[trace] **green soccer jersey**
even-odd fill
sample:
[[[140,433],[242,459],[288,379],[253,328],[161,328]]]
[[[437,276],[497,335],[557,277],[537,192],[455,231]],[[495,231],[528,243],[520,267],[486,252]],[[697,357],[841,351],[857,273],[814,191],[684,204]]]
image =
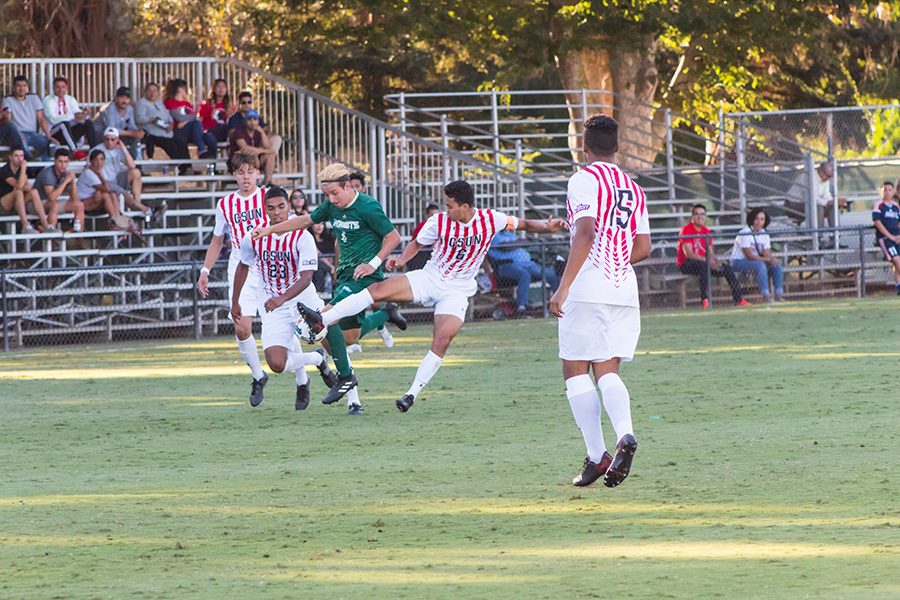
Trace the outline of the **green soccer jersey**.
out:
[[[383,238],[394,231],[394,227],[387,217],[378,201],[370,196],[359,193],[354,201],[345,209],[340,209],[330,202],[324,202],[309,214],[314,223],[330,222],[338,241],[339,249],[339,262],[337,266],[337,279],[341,279],[341,273],[349,268],[349,274],[360,264],[368,263],[381,249]],[[377,273],[382,274],[378,268]]]

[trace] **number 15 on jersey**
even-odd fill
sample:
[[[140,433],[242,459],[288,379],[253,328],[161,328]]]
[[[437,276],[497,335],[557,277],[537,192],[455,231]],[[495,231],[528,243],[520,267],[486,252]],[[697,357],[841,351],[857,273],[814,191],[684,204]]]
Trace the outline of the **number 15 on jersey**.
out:
[[[626,229],[636,206],[636,199],[633,191],[626,188],[615,188],[615,204],[614,208],[610,213],[607,225],[610,227],[617,227],[622,229]]]

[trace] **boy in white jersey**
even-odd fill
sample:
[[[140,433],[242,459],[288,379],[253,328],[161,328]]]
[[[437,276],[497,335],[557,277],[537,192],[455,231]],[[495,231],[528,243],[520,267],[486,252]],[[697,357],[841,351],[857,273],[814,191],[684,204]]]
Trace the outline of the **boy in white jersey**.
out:
[[[250,272],[254,268],[258,270],[264,293],[258,299],[260,303],[258,309],[262,322],[262,343],[267,363],[274,372],[295,371],[297,387],[295,405],[296,410],[304,410],[310,403],[309,380],[304,366],[311,364],[316,366],[329,389],[335,384],[336,376],[328,367],[323,349],[313,352],[301,352],[294,331],[298,315],[292,300],[296,298],[311,306],[321,309],[325,305],[310,282],[318,266],[317,249],[312,235],[304,230],[252,240],[248,232],[241,241],[239,262],[234,277],[231,313],[236,326],[242,318],[242,294]],[[281,188],[272,186],[265,195],[266,218],[273,225],[286,221],[291,213],[287,192]]]
[[[575,486],[587,486],[603,476],[606,487],[615,487],[628,475],[637,444],[633,431],[628,391],[618,374],[620,362],[632,360],[640,331],[640,318],[636,277],[632,265],[649,257],[651,246],[645,195],[642,189],[612,162],[618,147],[618,124],[611,117],[596,115],[585,121],[583,149],[590,165],[570,178],[568,186],[567,211],[571,235],[571,250],[559,287],[550,300],[549,310],[559,318],[559,355],[562,360],[568,400],[577,424],[582,432],[588,454],[581,473],[572,480]],[[606,451],[600,421],[600,398],[597,387],[602,395],[603,403],[617,436],[615,458]]]
[[[228,274],[229,306],[231,306],[234,277],[240,258],[241,241],[248,232],[258,225],[266,225],[264,191],[256,185],[260,174],[258,156],[237,151],[230,160],[239,190],[220,199],[216,205],[216,219],[213,237],[207,250],[197,285],[199,292],[204,298],[208,296],[208,276],[222,249],[225,232],[230,232],[232,250],[229,257]],[[250,368],[253,378],[250,397],[250,405],[257,406],[263,399],[263,390],[269,376],[262,369],[255,340],[252,334],[252,318],[256,315],[261,293],[258,268],[254,267],[250,271],[247,282],[244,286],[239,299],[243,316],[235,321],[235,334],[241,355]]]
[[[477,290],[475,277],[496,234],[507,229],[546,233],[563,230],[567,224],[561,219],[550,219],[544,222],[516,218],[495,210],[474,208],[474,191],[468,182],[460,180],[449,183],[444,188],[446,211],[431,216],[414,239],[406,246],[400,257],[390,257],[385,264],[390,271],[407,264],[423,247],[433,246],[432,256],[423,268],[379,282],[338,302],[329,310],[322,313],[298,303],[298,309],[313,331],[318,331],[377,302],[387,301],[414,302],[435,308],[431,350],[422,360],[411,388],[394,404],[404,413],[412,406],[417,396],[438,370],[451,342],[462,326],[468,306],[468,300]]]

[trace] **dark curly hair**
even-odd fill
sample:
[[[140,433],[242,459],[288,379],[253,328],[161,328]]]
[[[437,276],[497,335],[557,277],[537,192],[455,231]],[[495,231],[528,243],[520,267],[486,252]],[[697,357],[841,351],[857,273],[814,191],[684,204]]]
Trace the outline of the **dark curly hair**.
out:
[[[755,221],[757,216],[761,213],[765,216],[764,229],[768,227],[770,223],[770,218],[768,214],[764,209],[760,208],[756,208],[749,211],[746,222],[748,226],[752,227]]]

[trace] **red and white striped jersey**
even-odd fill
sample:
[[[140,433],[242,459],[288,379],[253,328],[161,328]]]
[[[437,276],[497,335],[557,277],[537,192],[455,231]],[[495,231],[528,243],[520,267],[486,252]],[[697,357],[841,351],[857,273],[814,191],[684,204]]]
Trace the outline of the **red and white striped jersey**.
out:
[[[416,236],[416,241],[424,246],[433,245],[432,256],[425,267],[436,270],[443,280],[462,280],[474,278],[483,262],[494,236],[505,229],[517,229],[518,219],[495,210],[485,209],[476,209],[474,216],[468,223],[455,222],[450,219],[447,213],[443,212],[434,215],[427,220]]]
[[[299,278],[302,271],[314,271],[318,268],[317,249],[313,237],[307,230],[298,230],[279,235],[271,235],[253,240],[247,234],[242,241],[239,249],[241,262],[252,268],[259,268],[261,282],[266,293],[270,298],[284,294]],[[306,289],[312,289],[312,284]]]
[[[264,199],[266,191],[264,188],[258,188],[249,197],[242,197],[238,192],[234,192],[219,199],[216,204],[216,218],[214,230],[214,235],[223,236],[227,230],[231,238],[232,250],[240,250],[241,241],[247,233],[257,226],[267,224]]]
[[[595,162],[571,177],[568,184],[567,215],[571,230],[580,218],[589,217],[593,218],[594,241],[588,256],[571,287],[568,298],[573,301],[632,306],[639,306],[637,280],[630,260],[633,243],[637,234],[650,234],[645,192],[617,166],[611,163]]]

